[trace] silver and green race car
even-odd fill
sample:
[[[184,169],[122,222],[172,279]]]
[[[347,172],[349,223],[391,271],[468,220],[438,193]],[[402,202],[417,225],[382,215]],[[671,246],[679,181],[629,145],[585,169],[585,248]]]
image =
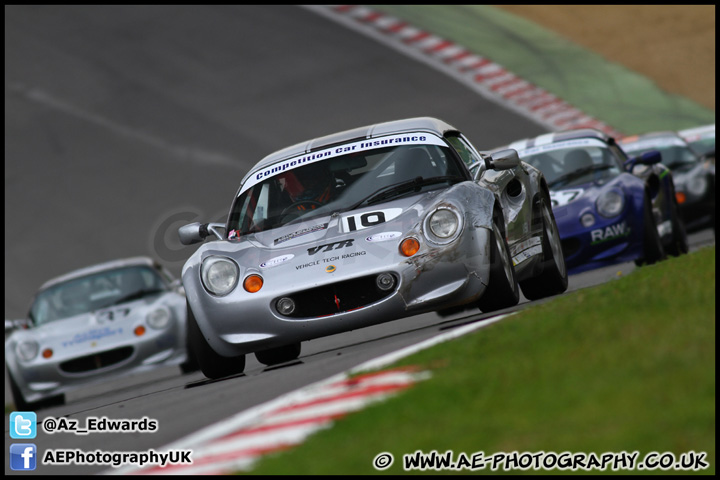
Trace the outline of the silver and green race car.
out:
[[[212,379],[243,372],[246,354],[252,353],[266,366],[289,361],[299,357],[301,342],[429,311],[444,314],[475,306],[487,313],[518,304],[520,287],[527,299],[537,299],[566,291],[568,278],[547,186],[542,173],[519,159],[514,149],[482,156],[459,130],[436,118],[421,117],[367,126],[303,142],[267,156],[245,175],[235,196],[226,223],[189,224],[178,230],[183,245],[205,241],[183,265],[182,280],[187,295],[189,348],[204,374]]]

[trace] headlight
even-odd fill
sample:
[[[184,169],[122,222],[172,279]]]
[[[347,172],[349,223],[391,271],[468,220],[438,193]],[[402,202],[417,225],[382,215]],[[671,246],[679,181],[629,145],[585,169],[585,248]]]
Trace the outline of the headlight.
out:
[[[148,314],[146,319],[149,326],[155,329],[161,329],[165,328],[168,324],[170,320],[170,316],[169,312],[165,309],[161,308],[153,311]]]
[[[39,344],[34,341],[23,341],[16,345],[16,352],[19,358],[24,361],[30,361],[34,359],[37,355],[39,350]]]
[[[604,217],[613,217],[619,215],[624,206],[624,197],[620,192],[613,190],[609,190],[601,195],[596,202],[597,211]]]
[[[447,243],[457,236],[461,228],[461,217],[455,210],[447,207],[440,207],[428,216],[426,222],[426,227],[425,231],[429,234],[428,239],[437,243]]]
[[[203,262],[202,266],[201,275],[204,286],[210,293],[220,296],[226,295],[234,289],[238,281],[239,270],[237,266],[234,262],[227,258],[226,257],[209,257]]]
[[[705,175],[698,175],[688,180],[686,187],[687,187],[687,192],[691,194],[696,197],[700,197],[705,194],[708,186],[708,182]]]

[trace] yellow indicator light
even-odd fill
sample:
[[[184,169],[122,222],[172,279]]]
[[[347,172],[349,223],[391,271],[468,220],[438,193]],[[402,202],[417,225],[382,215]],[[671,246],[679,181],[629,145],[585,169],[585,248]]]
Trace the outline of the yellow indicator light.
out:
[[[42,354],[43,358],[48,359],[52,357],[53,353],[52,349],[48,348],[42,352]]]
[[[144,335],[145,331],[146,331],[144,326],[140,325],[141,326],[137,326],[134,330],[134,332],[136,336],[140,336]]]
[[[400,252],[405,256],[409,257],[415,254],[419,251],[420,245],[416,239],[412,238],[407,238],[403,240],[400,246]]]
[[[250,293],[256,293],[262,288],[263,284],[263,279],[258,275],[252,275],[249,276],[244,280],[243,285],[244,289]]]

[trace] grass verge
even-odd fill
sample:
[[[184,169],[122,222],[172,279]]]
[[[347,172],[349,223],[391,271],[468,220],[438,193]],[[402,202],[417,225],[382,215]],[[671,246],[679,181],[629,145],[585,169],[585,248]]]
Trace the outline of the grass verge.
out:
[[[402,457],[417,451],[462,454],[509,452],[602,453],[638,452],[638,461],[650,453],[673,453],[678,460],[684,452],[704,452],[708,468],[700,471],[656,470],[648,472],[620,470],[590,471],[594,473],[686,473],[715,474],[715,250],[715,246],[639,269],[608,284],[577,291],[526,310],[482,330],[408,357],[397,365],[418,365],[432,372],[432,378],[387,401],[339,420],[332,428],[316,434],[295,449],[263,458],[252,474],[403,474]],[[374,456],[385,451],[396,457],[392,466],[380,473],[372,467]],[[457,473],[585,473],[581,471],[492,471],[488,468],[474,472],[463,470]],[[453,473],[430,470],[424,473]]]

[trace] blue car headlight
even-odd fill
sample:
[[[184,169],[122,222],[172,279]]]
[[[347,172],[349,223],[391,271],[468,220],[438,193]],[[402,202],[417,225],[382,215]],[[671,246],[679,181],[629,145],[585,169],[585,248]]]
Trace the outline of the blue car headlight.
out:
[[[216,256],[212,256],[204,259],[201,269],[201,276],[203,284],[208,291],[213,294],[218,296],[222,296],[226,295],[232,291],[238,283],[239,271],[237,264],[228,258]]]
[[[596,202],[596,206],[598,213],[604,217],[609,218],[617,216],[622,212],[624,205],[624,196],[621,192],[614,190],[608,190],[599,197]]]

